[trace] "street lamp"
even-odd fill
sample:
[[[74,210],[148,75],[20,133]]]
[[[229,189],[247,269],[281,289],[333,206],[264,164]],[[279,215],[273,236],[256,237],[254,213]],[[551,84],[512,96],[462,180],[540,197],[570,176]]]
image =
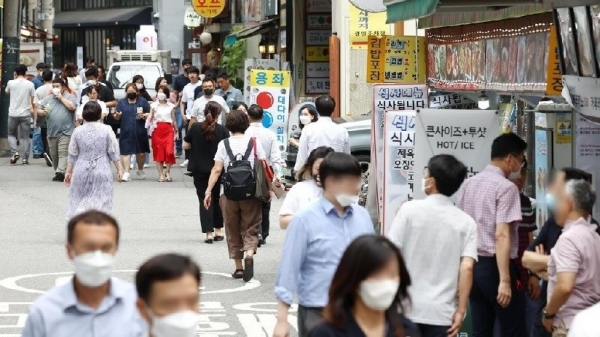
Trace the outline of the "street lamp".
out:
[[[203,45],[207,45],[211,43],[212,39],[212,35],[208,32],[202,32],[199,37],[200,41]]]
[[[485,91],[483,91],[481,96],[479,97],[478,104],[478,108],[484,110],[488,109],[490,106],[490,102],[488,96],[485,95]]]
[[[268,48],[268,53],[271,54],[275,54],[275,44],[271,43],[269,43]]]
[[[266,53],[267,49],[267,45],[268,43],[266,37],[263,36],[258,46],[259,53],[264,54]]]

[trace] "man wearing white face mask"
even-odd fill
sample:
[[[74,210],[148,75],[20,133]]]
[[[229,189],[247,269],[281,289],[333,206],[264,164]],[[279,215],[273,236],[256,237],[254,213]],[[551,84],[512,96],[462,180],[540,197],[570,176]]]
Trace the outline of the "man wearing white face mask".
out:
[[[137,272],[135,281],[138,294],[137,306],[139,311],[150,326],[150,337],[194,337],[197,329],[200,299],[199,291],[201,275],[200,268],[190,257],[176,254],[162,254],[154,257],[144,263]]]
[[[99,81],[99,69],[95,66],[91,66],[85,71],[85,75],[87,80],[80,88],[78,94],[78,98],[77,102],[81,105],[85,104],[83,101],[88,93],[89,87],[97,87],[98,95],[97,99],[105,103],[108,109],[116,107],[117,102],[114,96],[113,90],[103,83]]]
[[[89,211],[72,218],[68,224],[67,245],[67,252],[75,267],[75,276],[70,282],[57,286],[36,300],[30,308],[28,318],[22,333],[22,337],[59,336],[72,336],[83,337],[102,336],[141,337],[146,336],[147,325],[138,312],[136,306],[137,294],[135,288],[132,284],[111,277],[114,261],[114,256],[118,248],[119,236],[119,227],[117,221],[107,214],[97,211]]]
[[[358,205],[361,180],[361,168],[357,160],[349,154],[336,152],[328,155],[320,165],[319,174],[323,189],[323,196],[307,205],[295,214],[287,230],[281,262],[276,279],[275,292],[278,302],[277,324],[273,333],[274,337],[289,336],[288,312],[296,293],[298,301],[298,329],[300,337],[306,337],[310,330],[322,321],[322,308],[328,303],[328,291],[335,271],[346,248],[358,236],[375,233],[368,211]]]

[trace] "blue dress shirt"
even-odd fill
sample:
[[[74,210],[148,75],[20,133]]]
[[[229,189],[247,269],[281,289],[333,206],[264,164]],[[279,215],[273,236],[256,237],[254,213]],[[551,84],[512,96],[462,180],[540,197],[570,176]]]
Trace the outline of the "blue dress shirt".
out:
[[[289,305],[293,304],[293,295],[297,292],[298,303],[304,307],[317,308],[324,307],[328,302],[328,292],[334,274],[343,254],[350,243],[357,237],[367,234],[374,234],[374,228],[369,214],[366,209],[356,204],[347,207],[343,216],[339,215],[333,204],[323,196],[305,207],[294,216],[287,230],[282,257],[275,284],[275,294],[277,299]]]
[[[108,294],[98,308],[94,309],[82,303],[78,302],[72,281],[54,288],[37,299],[29,309],[29,315],[24,329],[21,337],[65,337],[69,336],[86,337],[148,337],[148,328],[146,323],[140,315],[136,306],[137,294],[133,284],[117,279],[112,277]]]

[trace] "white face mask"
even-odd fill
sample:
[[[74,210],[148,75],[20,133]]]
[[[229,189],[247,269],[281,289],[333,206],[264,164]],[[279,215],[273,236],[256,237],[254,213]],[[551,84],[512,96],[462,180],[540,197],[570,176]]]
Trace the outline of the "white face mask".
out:
[[[96,80],[88,80],[88,84],[91,86],[95,86],[97,84]]]
[[[166,98],[166,94],[162,93],[158,93],[157,96],[158,99],[161,100],[165,100]]]
[[[144,88],[144,85],[140,83],[136,83],[136,86],[138,90],[140,90]]]
[[[299,118],[301,123],[304,125],[309,124],[311,122],[311,118],[312,117],[308,116],[301,115]]]
[[[426,178],[423,178],[422,181],[421,191],[425,193],[426,193],[427,187],[427,181],[430,179]]]
[[[341,193],[343,194],[336,195],[336,199],[339,204],[343,207],[345,207],[358,203],[359,199],[358,195],[345,194]]]
[[[363,281],[360,285],[359,294],[364,304],[372,310],[383,311],[387,310],[391,305],[394,300],[399,288],[399,281],[387,279],[388,280],[368,281]]]
[[[511,167],[508,168],[512,171],[509,174],[508,179],[513,182],[517,180],[520,176],[521,170],[521,166],[516,170],[518,171],[513,172]]]
[[[83,96],[82,99],[82,104],[84,105],[91,100],[90,99],[88,96]]]
[[[98,250],[93,252],[77,255],[73,260],[75,268],[75,275],[78,281],[85,286],[90,287],[98,287],[106,283],[110,278],[114,264],[114,256],[110,254]]]
[[[52,92],[55,95],[59,95],[61,93],[61,89],[59,88],[54,88],[53,87]]]
[[[149,310],[148,314],[152,317],[151,337],[194,337],[198,321],[198,313],[191,311],[182,311],[161,317],[157,317]]]

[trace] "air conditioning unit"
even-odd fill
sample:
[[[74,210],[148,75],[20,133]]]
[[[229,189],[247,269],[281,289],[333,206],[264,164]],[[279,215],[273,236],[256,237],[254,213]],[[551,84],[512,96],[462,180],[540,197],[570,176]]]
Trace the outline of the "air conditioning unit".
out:
[[[158,60],[158,52],[154,51],[142,51],[126,50],[121,51],[117,51],[116,60],[120,62],[132,61],[136,61],[155,62]]]

